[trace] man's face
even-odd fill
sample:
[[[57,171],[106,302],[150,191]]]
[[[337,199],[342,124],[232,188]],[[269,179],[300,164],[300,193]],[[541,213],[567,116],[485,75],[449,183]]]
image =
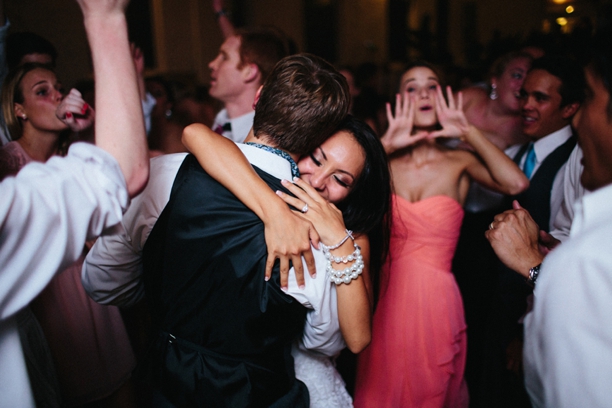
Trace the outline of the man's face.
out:
[[[569,117],[565,118],[561,104],[562,96],[558,93],[562,84],[560,79],[544,70],[540,69],[534,69],[528,73],[522,88],[521,93],[522,130],[524,134],[534,141],[542,138],[556,131],[569,124]]]
[[[219,53],[215,59],[208,64],[211,70],[210,95],[219,100],[226,103],[239,96],[244,88],[243,71],[245,67],[239,68],[240,62],[240,55],[239,53],[241,41],[239,37],[235,36],[231,36],[220,47]]]
[[[584,154],[582,161],[584,167],[581,179],[582,185],[590,191],[612,183],[612,120],[608,115],[607,108],[610,101],[610,95],[599,77],[598,79],[588,67],[585,71],[587,83],[585,100],[573,119],[573,124],[577,131],[579,142]]]

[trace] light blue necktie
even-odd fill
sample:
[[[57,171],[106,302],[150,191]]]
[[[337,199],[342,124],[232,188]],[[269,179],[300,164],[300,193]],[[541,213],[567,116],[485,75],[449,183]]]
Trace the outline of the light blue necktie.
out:
[[[536,160],[536,156],[533,143],[531,143],[527,153],[523,168],[523,171],[527,177],[528,178],[530,178],[533,172],[535,166]]]

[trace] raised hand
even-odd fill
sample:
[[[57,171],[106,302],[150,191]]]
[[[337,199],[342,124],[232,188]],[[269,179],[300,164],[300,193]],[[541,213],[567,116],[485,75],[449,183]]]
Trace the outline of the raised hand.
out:
[[[214,12],[219,12],[224,9],[224,1],[222,0],[212,0],[212,7]]]
[[[429,133],[429,138],[445,137],[462,138],[468,133],[470,125],[466,118],[462,108],[463,101],[461,92],[459,91],[456,102],[453,95],[451,87],[447,86],[447,92],[448,104],[443,95],[441,87],[438,85],[436,89],[435,103],[437,116],[440,125],[443,129]]]
[[[413,97],[406,92],[402,95],[396,93],[396,100],[395,111],[393,114],[390,103],[386,103],[386,110],[389,127],[381,139],[386,152],[389,154],[409,146],[427,137],[427,132],[421,131],[412,134],[413,130],[416,107],[416,103]]]
[[[69,93],[64,98],[56,110],[56,116],[70,127],[70,129],[76,132],[89,128],[92,124],[94,119],[94,110],[84,101],[80,92],[75,89],[71,89]]]

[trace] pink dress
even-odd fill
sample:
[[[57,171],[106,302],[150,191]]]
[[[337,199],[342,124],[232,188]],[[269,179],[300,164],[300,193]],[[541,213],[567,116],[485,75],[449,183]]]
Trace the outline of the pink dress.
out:
[[[98,304],[88,297],[81,283],[81,270],[85,252],[82,257],[64,271],[58,274],[30,305],[42,328],[51,352],[64,404],[68,406],[83,404],[101,399],[116,391],[130,376],[135,366],[135,359],[119,309],[113,306],[105,306]],[[18,143],[14,141],[0,147],[0,180],[9,175],[14,175],[24,166],[33,160]]]
[[[450,270],[463,216],[463,210],[457,201],[447,196],[436,196],[414,203],[394,195],[392,227],[389,258],[381,273],[381,292],[373,320],[372,343],[359,356],[354,402],[356,407],[467,407],[469,401],[464,376],[466,352],[466,327],[462,299],[454,277]]]

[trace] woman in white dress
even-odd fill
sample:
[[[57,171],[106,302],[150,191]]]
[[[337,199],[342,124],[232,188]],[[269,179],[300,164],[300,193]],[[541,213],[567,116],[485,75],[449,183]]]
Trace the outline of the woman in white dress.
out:
[[[373,291],[372,284],[385,257],[388,238],[387,213],[390,207],[390,179],[385,153],[377,137],[365,123],[349,116],[339,128],[336,133],[309,155],[300,159],[298,165],[301,177],[293,182],[283,181],[283,185],[296,197],[280,192],[275,195],[257,175],[234,143],[218,135],[203,125],[193,125],[183,134],[183,141],[207,172],[232,191],[250,208],[257,206],[265,207],[270,201],[280,198],[300,211],[278,211],[264,220],[268,252],[286,253],[292,242],[298,242],[301,237],[291,237],[292,230],[283,234],[290,217],[298,216],[311,222],[332,258],[325,271],[317,270],[317,274],[329,274],[345,268],[355,273],[335,285],[340,330],[349,349],[356,354],[368,346],[371,336],[371,314],[373,307]],[[341,377],[335,368],[335,356],[328,356],[309,351],[298,341],[293,349],[296,377],[305,383],[310,391],[311,407],[351,407],[352,400]],[[281,263],[281,270],[289,265],[285,258]],[[347,228],[354,230],[353,235],[347,233]]]

